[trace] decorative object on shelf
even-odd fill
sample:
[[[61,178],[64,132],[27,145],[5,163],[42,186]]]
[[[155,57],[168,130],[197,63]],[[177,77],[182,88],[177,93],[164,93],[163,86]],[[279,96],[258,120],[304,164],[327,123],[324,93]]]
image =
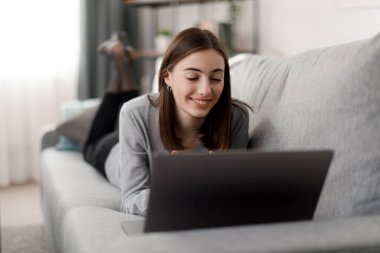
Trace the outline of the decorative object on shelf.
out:
[[[233,54],[234,48],[233,41],[236,24],[241,13],[241,9],[237,2],[237,0],[228,0],[228,19],[224,22],[220,22],[219,25],[219,36],[220,38],[225,44],[229,54]]]
[[[210,31],[215,34],[218,34],[219,32],[219,23],[215,21],[210,19],[205,19],[200,20],[198,24],[196,25],[201,29],[206,29]]]
[[[169,29],[163,29],[159,31],[155,38],[155,42],[154,40],[155,45],[155,49],[160,53],[164,53],[166,50],[166,49],[170,42],[172,33]]]

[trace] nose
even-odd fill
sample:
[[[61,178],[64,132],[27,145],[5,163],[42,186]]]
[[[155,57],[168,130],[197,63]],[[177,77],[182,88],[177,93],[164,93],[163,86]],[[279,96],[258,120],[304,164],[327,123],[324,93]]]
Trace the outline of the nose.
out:
[[[198,88],[198,93],[202,96],[207,96],[211,94],[211,85],[209,80],[205,78],[199,83]]]

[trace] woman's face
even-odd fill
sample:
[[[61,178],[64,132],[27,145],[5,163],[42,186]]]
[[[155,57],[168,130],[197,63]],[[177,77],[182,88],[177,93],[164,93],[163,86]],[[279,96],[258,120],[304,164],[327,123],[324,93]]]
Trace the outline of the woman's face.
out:
[[[218,102],[224,87],[224,74],[225,66],[223,57],[215,50],[210,49],[192,53],[177,63],[174,67],[172,71],[168,71],[165,77],[165,81],[167,85],[171,86],[176,105],[177,117],[182,120],[204,119],[213,107]]]

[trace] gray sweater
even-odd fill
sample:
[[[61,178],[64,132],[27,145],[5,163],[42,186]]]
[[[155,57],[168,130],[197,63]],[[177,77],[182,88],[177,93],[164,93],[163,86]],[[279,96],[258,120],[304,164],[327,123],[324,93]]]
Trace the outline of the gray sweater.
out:
[[[106,174],[110,182],[121,189],[122,197],[122,211],[133,214],[146,215],[149,194],[150,172],[153,154],[162,153],[170,154],[164,147],[161,142],[159,130],[159,112],[158,107],[153,106],[150,101],[147,94],[134,99],[128,102],[123,105],[120,114],[120,129],[119,142],[111,151],[107,158],[105,166],[106,170]],[[248,141],[248,114],[244,114],[241,110],[234,108],[233,112],[232,127],[232,149],[246,149]],[[194,152],[207,153],[208,149],[201,144]],[[149,95],[156,97],[157,94]]]

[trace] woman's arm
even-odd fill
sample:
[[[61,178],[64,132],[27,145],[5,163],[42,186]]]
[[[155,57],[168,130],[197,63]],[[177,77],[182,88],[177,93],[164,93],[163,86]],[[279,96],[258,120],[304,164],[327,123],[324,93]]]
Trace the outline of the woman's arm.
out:
[[[142,120],[139,116],[138,109],[145,109],[141,107],[131,107],[124,103],[120,113],[120,130],[121,170],[121,176],[122,208],[123,212],[140,215],[146,215],[149,193],[150,192],[149,185],[150,181],[149,158],[147,154],[147,137]]]

